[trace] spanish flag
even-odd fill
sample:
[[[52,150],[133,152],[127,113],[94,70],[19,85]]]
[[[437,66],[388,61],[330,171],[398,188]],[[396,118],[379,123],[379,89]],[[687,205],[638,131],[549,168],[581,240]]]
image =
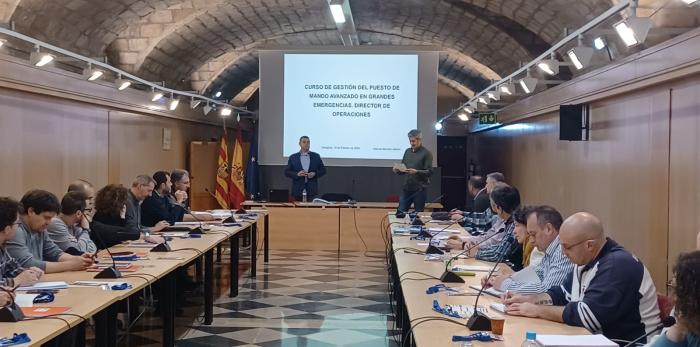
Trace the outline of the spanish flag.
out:
[[[229,209],[229,182],[230,178],[229,173],[228,159],[227,142],[227,137],[225,131],[221,138],[218,160],[218,165],[216,181],[217,183],[215,191],[215,197],[222,209]]]
[[[236,138],[234,146],[232,161],[231,173],[230,177],[231,179],[231,183],[229,187],[229,192],[231,208],[236,209],[241,208],[241,204],[245,201],[245,196],[243,162],[243,157],[242,136],[240,126],[236,133]]]

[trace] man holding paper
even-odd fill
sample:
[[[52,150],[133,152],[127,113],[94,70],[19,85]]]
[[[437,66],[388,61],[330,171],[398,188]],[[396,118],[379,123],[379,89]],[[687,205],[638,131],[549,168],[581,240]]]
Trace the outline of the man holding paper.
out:
[[[554,208],[547,206],[539,206],[529,211],[527,217],[527,232],[537,248],[544,251],[544,257],[539,264],[533,267],[527,267],[522,270],[508,276],[492,276],[488,283],[481,283],[501,291],[509,291],[524,294],[536,294],[543,293],[552,287],[560,285],[573,270],[574,265],[562,252],[559,237],[559,229],[563,221],[561,214]]]
[[[431,152],[422,146],[422,134],[420,130],[414,129],[408,133],[409,142],[411,147],[406,149],[401,163],[394,163],[393,171],[400,175],[405,175],[405,179],[399,203],[398,211],[407,212],[413,203],[416,212],[423,212],[427,197],[427,188],[430,184],[430,177],[432,174],[432,156]]]

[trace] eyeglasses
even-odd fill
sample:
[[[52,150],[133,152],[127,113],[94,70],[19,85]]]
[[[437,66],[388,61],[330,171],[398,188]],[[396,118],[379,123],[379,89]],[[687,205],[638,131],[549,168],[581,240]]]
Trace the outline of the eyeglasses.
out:
[[[561,245],[564,249],[568,251],[575,247],[584,243],[585,242],[589,241],[593,241],[594,240],[586,239],[584,240],[583,240],[574,244],[570,245],[566,246],[568,245],[561,244]]]

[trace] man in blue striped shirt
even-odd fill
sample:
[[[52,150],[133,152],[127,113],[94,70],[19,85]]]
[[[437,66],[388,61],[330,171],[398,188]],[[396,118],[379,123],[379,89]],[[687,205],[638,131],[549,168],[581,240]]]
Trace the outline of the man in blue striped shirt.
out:
[[[527,217],[527,228],[530,238],[538,249],[543,250],[545,254],[543,260],[533,268],[540,281],[532,282],[520,280],[517,274],[506,276],[493,276],[488,285],[499,290],[525,294],[536,294],[543,293],[552,287],[562,284],[568,275],[573,271],[574,265],[562,252],[559,237],[559,229],[563,221],[561,214],[555,209],[549,206],[538,206],[531,211]]]
[[[512,265],[514,269],[518,270],[522,268],[522,250],[515,239],[515,224],[512,217],[512,213],[517,209],[520,204],[520,196],[519,192],[516,188],[509,186],[499,186],[492,191],[490,195],[491,208],[500,218],[505,221],[503,228],[497,231],[496,234],[503,234],[503,240],[495,244],[485,246],[475,245],[470,253],[474,254],[475,258],[479,260],[494,262],[501,260]],[[518,257],[518,249],[520,251]]]

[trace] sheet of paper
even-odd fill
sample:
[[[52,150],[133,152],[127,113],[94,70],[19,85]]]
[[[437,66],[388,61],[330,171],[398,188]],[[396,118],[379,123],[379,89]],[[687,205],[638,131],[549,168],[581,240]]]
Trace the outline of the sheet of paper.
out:
[[[542,343],[546,347],[616,347],[619,345],[601,335],[537,335],[537,340]]]
[[[504,293],[492,287],[484,290],[483,293],[484,293],[497,297],[501,297]],[[477,291],[481,290],[481,286],[479,285],[470,285],[469,287]]]
[[[18,291],[39,290],[47,289],[63,289],[67,288],[67,283],[62,281],[58,281],[54,282],[40,282],[36,283],[32,286],[28,286],[22,287],[17,288]]]
[[[393,169],[395,169],[400,172],[405,172],[407,169],[406,165],[402,163],[396,163],[396,161],[393,165]]]
[[[15,302],[18,306],[23,307],[32,307],[33,305],[33,300],[39,295],[37,294],[16,294],[15,298]]]
[[[537,283],[541,282],[534,269],[532,266],[528,266],[517,272],[511,275],[511,280],[522,283]]]

